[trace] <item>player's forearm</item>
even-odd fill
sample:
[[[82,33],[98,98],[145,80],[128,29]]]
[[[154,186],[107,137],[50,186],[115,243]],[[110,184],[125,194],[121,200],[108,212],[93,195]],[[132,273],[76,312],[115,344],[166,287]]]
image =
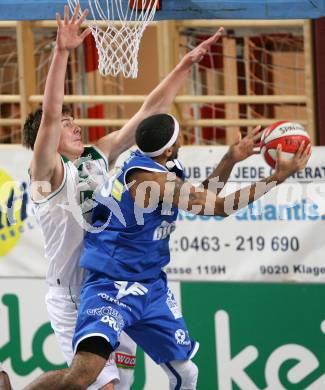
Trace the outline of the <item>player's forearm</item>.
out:
[[[239,210],[247,206],[260,198],[268,192],[284,181],[285,180],[281,178],[276,174],[274,174],[265,179],[252,184],[222,198],[224,203],[223,205],[224,215],[226,216],[230,215]]]
[[[229,152],[224,155],[222,159],[214,170],[201,184],[205,189],[208,189],[208,188],[212,191],[217,194],[219,193],[227,182],[234,166],[235,162],[232,158],[230,153]],[[211,184],[214,178],[218,180],[218,185],[213,187]],[[209,188],[209,184],[210,184],[210,188]]]
[[[203,187],[198,188],[190,193],[187,211],[196,214],[212,216],[221,216],[226,217],[243,208],[260,198],[283,181],[278,175],[274,174],[266,179],[255,183],[234,192],[224,197],[218,197],[215,192],[210,183],[207,190],[203,189]]]
[[[135,144],[135,133],[140,122],[149,116],[160,113],[164,113],[168,111],[180,87],[186,78],[190,67],[181,66],[182,62],[148,95],[148,96],[138,112],[137,112],[119,132],[113,133],[100,139],[96,144],[105,154],[110,155],[110,159],[115,159],[117,155]],[[114,149],[111,145],[115,145]]]
[[[181,61],[167,77],[161,81],[161,82],[147,97],[142,107],[148,116],[159,113],[165,113],[169,111],[170,107],[174,100],[177,93],[183,84],[187,77],[191,68],[192,63],[186,62]]]
[[[50,176],[56,162],[55,158],[61,135],[60,129],[60,125],[62,113],[62,107],[64,95],[64,83],[69,51],[60,51],[56,49],[52,60],[46,82],[44,96],[43,107],[43,113],[41,122],[34,147],[33,168],[33,172],[36,177]]]
[[[64,91],[65,77],[67,66],[69,54],[69,50],[59,50],[56,48],[54,52],[53,58],[50,67],[46,82],[44,94],[43,109],[44,114],[49,117],[61,117],[62,112],[62,108],[64,96]]]
[[[223,28],[220,28],[215,34],[203,42],[184,56],[176,67],[172,71],[159,85],[148,97],[144,105],[146,110],[150,109],[154,110],[151,114],[167,112],[177,93],[187,77],[194,63],[199,63],[207,52],[210,47],[218,41],[223,33]]]

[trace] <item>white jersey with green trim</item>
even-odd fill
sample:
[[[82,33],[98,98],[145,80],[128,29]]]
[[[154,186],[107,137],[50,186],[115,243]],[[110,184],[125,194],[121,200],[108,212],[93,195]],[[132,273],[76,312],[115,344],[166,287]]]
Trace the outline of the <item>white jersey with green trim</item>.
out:
[[[97,147],[86,147],[83,154],[75,163],[61,156],[64,172],[64,178],[59,188],[49,196],[39,201],[33,201],[35,215],[42,232],[45,250],[45,256],[49,263],[46,281],[49,286],[76,287],[82,284],[84,272],[79,266],[79,261],[83,246],[83,238],[90,218],[93,205],[92,195],[96,187],[102,183],[104,177],[108,172],[108,160]]]

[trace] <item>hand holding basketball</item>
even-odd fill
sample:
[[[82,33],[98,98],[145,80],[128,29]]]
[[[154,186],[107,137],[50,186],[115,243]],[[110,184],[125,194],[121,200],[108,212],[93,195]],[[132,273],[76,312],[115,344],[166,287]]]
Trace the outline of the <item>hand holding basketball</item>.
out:
[[[302,125],[298,123],[285,121],[279,121],[281,122],[276,122],[264,130],[263,134],[262,134],[260,146],[262,155],[267,163],[273,168],[275,168],[277,155],[277,148],[280,143],[282,148],[282,153],[281,155],[283,159],[289,159],[295,155],[299,148],[302,142],[304,142],[306,148],[310,143],[310,138],[308,133]]]
[[[279,181],[283,181],[293,174],[305,168],[306,165],[311,155],[311,144],[306,145],[305,141],[302,141],[298,149],[294,155],[289,160],[283,158],[282,153],[282,145],[278,143],[277,149],[276,172],[277,178],[278,176]]]
[[[58,50],[70,50],[75,48],[79,46],[83,41],[87,35],[91,32],[88,28],[80,34],[80,27],[83,22],[88,14],[87,8],[82,14],[80,18],[78,18],[78,14],[80,9],[79,5],[76,6],[73,15],[69,21],[69,9],[67,5],[64,8],[64,20],[62,21],[59,13],[56,13],[56,18],[58,26],[57,38],[56,42]]]

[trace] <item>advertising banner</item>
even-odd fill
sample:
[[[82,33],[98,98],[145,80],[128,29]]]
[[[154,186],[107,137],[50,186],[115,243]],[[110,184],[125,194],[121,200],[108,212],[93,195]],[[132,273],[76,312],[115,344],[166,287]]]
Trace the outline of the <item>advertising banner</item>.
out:
[[[45,297],[46,289],[44,280],[40,279],[36,279],[32,280],[15,278],[5,279],[0,278],[0,360],[3,364],[3,367],[8,373],[12,382],[13,389],[22,389],[36,377],[45,371],[57,369],[64,367],[64,358],[60,351],[48,319],[45,303]]]
[[[325,225],[325,148],[319,147],[314,149],[311,159],[304,171],[298,173],[257,201],[227,217],[201,215],[180,211],[175,231],[171,236],[172,261],[166,269],[170,279],[179,280],[218,280],[301,281],[320,282],[325,280],[325,268],[324,263],[325,243],[323,236]],[[187,176],[193,181],[199,183],[209,176],[226,151],[225,147],[196,147],[182,147],[179,158],[183,163]],[[272,171],[259,155],[255,155],[235,166],[225,187],[220,196],[226,195],[253,182],[259,181],[269,176]],[[234,203],[230,202],[230,209]]]
[[[42,238],[40,230],[32,213],[31,205],[28,193],[28,171],[32,155],[32,153],[21,147],[14,146],[0,147],[0,276],[22,276],[27,277],[44,276],[47,268],[47,264],[44,258],[44,252]]]
[[[294,281],[325,282],[325,268],[324,264],[325,242],[323,238],[325,223],[325,147],[315,147],[311,159],[306,168],[260,199],[227,217],[201,215],[180,211],[176,227],[170,238],[172,260],[166,269],[170,280],[223,281]],[[45,276],[47,264],[44,255],[41,233],[33,216],[26,189],[28,178],[27,172],[31,157],[31,153],[19,147],[0,149],[0,276],[19,276],[32,277]],[[181,148],[179,157],[184,166],[187,177],[194,182],[198,183],[204,180],[213,170],[227,150],[226,147],[193,146]],[[220,196],[226,195],[255,181],[260,181],[269,175],[271,171],[259,154],[236,165],[227,183]],[[126,157],[124,153],[117,165]],[[231,209],[231,200],[228,205]]]
[[[191,333],[192,337],[200,341],[200,349],[195,359],[200,371],[198,385],[198,390],[325,390],[325,314],[323,305],[325,286],[320,284],[238,283],[209,283],[181,282],[182,306],[183,314]]]
[[[323,304],[325,293],[325,286],[320,284],[227,283],[173,282],[169,284],[179,301],[192,338],[200,342],[200,348],[194,360],[199,368],[198,390],[323,390],[325,386],[325,318]],[[44,300],[45,290],[44,281],[39,279],[0,279],[0,361],[10,376],[14,389],[21,389],[44,371],[59,369],[65,365],[47,318]],[[136,380],[131,390],[164,390],[168,388],[167,378],[161,368],[154,363],[138,349]],[[182,342],[176,330],[175,342]]]

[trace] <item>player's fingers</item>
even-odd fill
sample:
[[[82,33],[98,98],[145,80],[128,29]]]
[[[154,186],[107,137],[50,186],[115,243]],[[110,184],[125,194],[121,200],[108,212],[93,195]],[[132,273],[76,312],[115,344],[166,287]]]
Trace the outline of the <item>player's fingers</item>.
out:
[[[206,50],[214,43],[218,41],[223,34],[224,32],[224,28],[222,27],[220,27],[214,35],[210,37],[200,44],[200,46],[205,48]]]
[[[279,144],[278,143],[276,152],[277,156],[277,160],[278,162],[281,158],[282,154],[282,146],[283,145]]]
[[[242,140],[242,136],[240,131],[237,131],[234,135],[234,139],[232,143],[232,145],[236,145],[237,144]]]
[[[312,147],[310,143],[308,152],[307,157],[307,162],[310,158],[312,153]]]
[[[247,134],[249,137],[253,138],[255,134],[259,132],[260,128],[260,126],[256,126],[258,127],[250,128],[248,129]]]
[[[211,37],[211,41],[213,41],[210,43],[217,42],[224,33],[224,28],[222,27],[220,27],[215,34]]]
[[[253,136],[253,140],[254,142],[259,141],[260,141],[261,137],[262,137],[262,133],[261,132]]]
[[[58,27],[60,27],[62,24],[62,22],[60,13],[56,13],[56,19]]]
[[[263,126],[260,125],[256,126],[254,129],[253,127],[252,134],[256,135],[257,134],[261,134],[262,127]]]
[[[91,32],[91,30],[92,29],[88,28],[86,29],[81,33],[80,37],[83,41]]]
[[[305,149],[303,152],[303,155],[306,156],[311,153],[311,144],[309,144]]]
[[[260,142],[254,142],[253,147],[254,148],[260,148]]]
[[[87,16],[89,12],[88,9],[85,9],[82,14],[79,20],[78,19],[78,24],[79,26],[83,23]]]
[[[241,137],[244,138],[248,137],[249,134],[248,131],[244,130],[240,130]]]
[[[313,145],[309,144],[308,151],[308,155],[310,156],[312,152],[312,146]]]
[[[71,22],[72,24],[76,22],[77,20],[78,15],[80,8],[79,4],[77,4],[74,9],[73,16],[72,14]]]
[[[305,141],[302,141],[300,144],[298,149],[295,154],[298,158],[301,158],[304,150],[305,145]]]
[[[309,148],[309,145],[307,145],[303,150],[301,153],[301,158],[305,158],[307,156]]]
[[[69,18],[69,10],[68,5],[65,5],[64,8],[64,23],[65,25],[68,24]]]
[[[309,159],[311,155],[311,144],[309,144],[305,149],[303,153],[303,159],[307,162]]]

